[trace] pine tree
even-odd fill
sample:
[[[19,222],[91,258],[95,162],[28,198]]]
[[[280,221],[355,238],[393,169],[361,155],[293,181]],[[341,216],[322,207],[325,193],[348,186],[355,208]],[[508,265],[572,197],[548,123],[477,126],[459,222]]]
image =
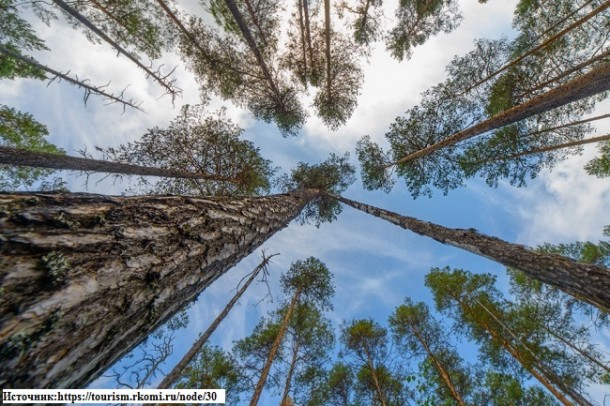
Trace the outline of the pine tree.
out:
[[[251,399],[250,405],[257,405],[268,375],[295,311],[301,303],[309,303],[324,310],[332,308],[330,300],[334,292],[332,276],[325,264],[315,258],[311,257],[305,260],[293,263],[287,273],[281,276],[281,284],[285,295],[290,295],[289,303],[283,312],[283,317],[278,326],[278,330],[265,362]]]
[[[603,266],[578,262],[566,257],[532,251],[521,245],[509,243],[495,237],[486,236],[473,229],[451,229],[432,223],[405,216],[372,206],[350,200],[340,196],[333,196],[339,201],[371,215],[383,219],[401,227],[443,243],[486,257],[499,263],[521,270],[533,278],[557,288],[606,312],[610,310],[610,270]]]
[[[1,196],[1,218],[0,277],[3,294],[0,300],[0,357],[5,368],[0,371],[0,384],[18,387],[82,387],[144,338],[164,320],[182,308],[221,275],[279,230],[286,226],[318,192],[310,189],[287,194],[264,197],[196,198],[169,196],[114,197],[83,194],[5,194]]]

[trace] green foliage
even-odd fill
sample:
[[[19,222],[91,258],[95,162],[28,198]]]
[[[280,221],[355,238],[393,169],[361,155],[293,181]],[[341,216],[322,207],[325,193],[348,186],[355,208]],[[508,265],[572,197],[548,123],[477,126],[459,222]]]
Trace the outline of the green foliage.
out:
[[[591,175],[601,178],[606,177],[610,177],[610,142],[605,142],[599,147],[600,155],[587,163],[584,168]]]
[[[327,126],[333,131],[344,125],[351,116],[357,106],[357,100],[363,80],[363,73],[355,57],[354,51],[348,42],[338,33],[332,32],[330,72],[324,69],[320,83],[320,87],[314,98],[313,105],[318,115]]]
[[[149,130],[140,140],[121,145],[117,148],[110,148],[102,150],[111,160],[140,165],[212,175],[217,179],[198,180],[165,178],[151,185],[146,178],[140,178],[140,186],[147,194],[213,195],[255,195],[268,192],[270,185],[270,178],[274,171],[271,167],[271,162],[261,157],[259,150],[252,142],[239,139],[243,130],[226,117],[225,109],[213,114],[207,114],[204,105],[185,106],[181,109],[181,114],[171,122],[169,128],[163,129],[157,127]]]
[[[21,55],[27,51],[48,50],[43,40],[37,37],[30,24],[18,16],[17,11],[17,7],[14,0],[0,0],[0,47]],[[41,79],[45,79],[45,75],[42,70],[20,60],[5,55],[0,52],[0,79],[6,78],[12,79],[19,77]]]
[[[384,168],[385,165],[391,164],[390,157],[375,143],[371,141],[370,137],[366,135],[359,140],[356,146],[357,155],[361,165],[361,174],[363,186],[368,190],[382,189],[384,192],[389,193],[394,185],[395,182],[392,176],[390,168]]]
[[[277,185],[285,192],[308,189],[316,189],[331,194],[340,195],[350,185],[354,182],[355,168],[348,162],[350,153],[346,153],[342,158],[332,152],[329,158],[320,164],[313,165],[301,162],[291,172],[290,176],[285,174],[276,181]],[[313,220],[318,225],[324,221],[332,222],[341,212],[341,205],[333,198],[324,194],[320,194],[307,204],[300,214],[303,222]]]
[[[231,355],[224,352],[221,348],[205,345],[197,355],[195,359],[184,369],[175,387],[178,389],[226,389],[226,400],[227,404],[236,404],[239,400],[239,394],[245,390],[243,378],[244,380],[244,376],[237,362]]]
[[[325,310],[332,308],[331,299],[334,294],[334,285],[332,279],[332,275],[324,263],[314,257],[310,257],[305,260],[299,260],[293,263],[287,272],[281,276],[280,281],[285,294],[291,297],[297,290],[300,294],[300,301],[305,303],[314,304],[321,309]]]
[[[48,130],[44,125],[36,121],[32,115],[28,113],[23,113],[5,105],[0,104],[0,146],[31,150],[31,151],[62,154],[66,153],[63,150],[50,143],[45,139],[48,135]],[[22,188],[28,188],[52,174],[54,170],[36,168],[18,167],[13,167],[0,165],[0,190],[16,190]],[[53,186],[58,187],[63,186],[62,182],[56,180]]]
[[[70,264],[67,261],[62,253],[57,251],[53,251],[42,257],[41,260],[46,274],[45,279],[52,289],[56,289],[60,288],[66,284],[67,275],[71,268]]]
[[[462,18],[455,0],[400,0],[398,8],[395,13],[397,24],[389,33],[386,45],[393,57],[399,60],[408,59],[412,56],[413,50],[416,46],[424,44],[429,38],[441,32],[448,33],[457,28]]]

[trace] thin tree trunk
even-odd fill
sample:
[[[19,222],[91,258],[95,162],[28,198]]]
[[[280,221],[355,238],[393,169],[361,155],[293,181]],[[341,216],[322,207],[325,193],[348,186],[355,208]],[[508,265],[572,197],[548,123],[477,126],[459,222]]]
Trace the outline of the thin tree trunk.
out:
[[[453,383],[450,375],[441,362],[439,361],[430,348],[427,342],[421,335],[420,329],[414,329],[414,333],[416,337],[420,342],[424,348],[429,358],[431,358],[434,364],[436,369],[445,385],[449,390],[452,396],[459,405],[465,406],[465,402],[455,387]]]
[[[482,234],[473,229],[454,229],[423,221],[361,203],[339,196],[331,195],[338,200],[357,209],[419,234],[484,257],[509,267],[519,269],[535,279],[559,289],[606,312],[610,312],[610,269],[597,265],[581,263],[568,258],[552,254],[535,252],[521,245],[509,243],[500,239]]]
[[[280,93],[276,84],[264,59],[256,43],[253,38],[249,28],[244,20],[242,15],[234,1],[235,0],[225,0],[225,1],[237,24],[250,50],[255,57],[259,66],[263,72],[264,76],[269,84],[272,91],[277,98],[280,99]]]
[[[324,0],[325,22],[325,39],[326,45],[325,49],[326,59],[326,82],[328,102],[330,102],[332,91],[331,63],[331,31],[330,0]]]
[[[286,377],[282,399],[279,405],[283,406],[287,405],[288,396],[291,386],[291,382],[298,358],[298,353],[299,347],[298,341],[293,344],[291,363]]]
[[[267,43],[265,34],[260,24],[255,11],[252,7],[252,6],[249,0],[243,0],[250,15],[252,23],[254,24],[256,28],[263,43],[263,46],[266,47]]]
[[[276,338],[271,348],[257,384],[250,402],[250,406],[255,406],[257,405],[273,362],[281,344],[284,335],[287,329],[293,312],[298,302],[301,291],[300,286],[295,292],[279,330]]]
[[[108,17],[114,21],[119,25],[126,31],[128,35],[133,35],[133,37],[139,40],[143,44],[150,45],[148,41],[136,33],[129,33],[129,30],[122,21],[118,18],[106,7],[97,0],[89,0],[95,7],[101,11]]]
[[[573,406],[573,403],[554,385],[542,374],[535,368],[525,361],[519,351],[507,340],[485,323],[483,323],[483,326],[493,339],[499,340],[503,348],[517,361],[536,379],[552,394],[565,406]]]
[[[604,63],[585,74],[536,97],[528,101],[511,108],[467,129],[458,132],[434,144],[413,153],[385,166],[385,168],[417,159],[464,140],[519,121],[535,115],[543,113],[581,99],[592,96],[610,89],[610,63]]]
[[[161,77],[158,72],[154,72],[144,65],[135,57],[120,45],[114,41],[81,14],[62,0],[53,0],[54,3],[92,31],[119,52],[125,56],[143,70],[163,87],[166,89],[167,93],[171,95],[173,98],[181,92],[173,86],[172,83],[165,80],[168,75]]]
[[[0,164],[56,169],[59,170],[70,170],[90,172],[101,172],[128,175],[150,176],[193,179],[211,180],[238,183],[238,179],[227,178],[211,174],[188,172],[184,171],[151,167],[140,166],[116,162],[69,156],[58,154],[38,152],[28,150],[5,147],[0,146]]]
[[[367,359],[367,363],[370,370],[371,376],[372,381],[373,379],[373,385],[374,385],[377,397],[382,406],[388,406],[380,384],[378,379],[377,372],[373,364],[371,355],[369,351],[365,347],[365,352]]]
[[[208,328],[197,340],[183,357],[165,377],[157,387],[159,389],[166,389],[171,387],[179,377],[182,372],[191,361],[201,350],[209,338],[220,324],[226,317],[257,276],[261,270],[266,268],[271,258],[279,254],[275,254],[268,257],[263,256],[263,261],[251,272],[249,277],[242,287],[238,291]]]
[[[305,190],[287,194],[259,197],[198,198],[175,196],[119,197],[85,194],[41,193],[18,193],[0,194],[0,348],[0,387],[27,388],[66,388],[83,387],[145,338],[151,332],[183,307],[214,281],[296,217],[307,202],[319,195],[317,190]]]
[[[131,100],[127,101],[122,98],[122,96],[117,96],[104,92],[103,87],[97,87],[86,84],[86,83],[72,78],[66,74],[60,72],[38,62],[32,58],[18,54],[0,45],[0,53],[10,57],[14,58],[45,71],[60,79],[64,80],[85,90],[84,102],[86,103],[91,93],[110,99],[114,103],[118,103],[142,111],[142,109]]]
[[[565,339],[551,330],[547,327],[545,327],[545,331],[554,338],[562,343],[568,347],[573,351],[597,366],[601,368],[607,372],[605,373],[610,373],[610,367],[602,362],[598,359],[594,357],[586,351],[579,348],[570,341]]]
[[[525,151],[513,154],[507,156],[499,157],[487,160],[474,162],[472,165],[478,165],[492,162],[503,161],[507,161],[524,156],[539,153],[547,152],[560,149],[584,145],[591,143],[595,143],[610,140],[610,134],[605,135],[591,138],[578,140],[566,143],[548,146]]]
[[[593,63],[601,60],[609,56],[610,56],[610,49],[609,49],[596,56],[577,65],[561,73],[556,76],[541,83],[532,88],[527,89],[527,93],[531,93],[535,91],[543,88],[553,83],[558,81],[567,76],[588,66]],[[523,93],[516,98],[521,98],[526,97],[526,93]]]
[[[303,14],[303,0],[297,0],[299,23],[300,32],[302,49],[303,67],[303,71],[304,77],[305,87],[307,87],[308,76],[307,71],[308,73],[307,58],[307,43],[305,31],[305,26]]]
[[[157,0],[157,2],[161,7],[166,14],[169,19],[176,25],[183,34],[197,49],[201,54],[203,58],[212,62],[219,65],[222,65],[223,69],[228,69],[241,74],[253,77],[257,79],[261,78],[248,72],[243,72],[226,63],[223,62],[211,56],[209,52],[203,48],[192,33],[186,28],[182,22],[178,17],[169,7],[163,0]]]
[[[520,344],[523,348],[529,352],[535,361],[535,366],[545,377],[550,382],[574,400],[578,405],[587,406],[592,406],[592,404],[588,401],[579,393],[575,392],[573,388],[565,386],[562,379],[555,374],[538,356],[535,351],[531,349],[529,345],[524,342],[519,336],[488,308],[476,298],[473,298],[475,302],[500,325],[500,327],[508,333],[516,343]]]
[[[306,33],[306,37],[308,48],[310,64],[312,69],[312,74],[314,70],[314,64],[313,49],[311,35],[311,29],[309,13],[308,2],[310,0],[302,0],[303,4],[303,10],[305,22]]]
[[[609,7],[610,7],[610,1],[606,1],[589,13],[556,34],[550,37],[539,45],[531,49],[525,53],[486,77],[487,78],[482,79],[461,93],[461,95],[468,93],[471,90],[491,79],[504,71],[517,64],[527,57],[545,48],[567,33],[577,28]]]

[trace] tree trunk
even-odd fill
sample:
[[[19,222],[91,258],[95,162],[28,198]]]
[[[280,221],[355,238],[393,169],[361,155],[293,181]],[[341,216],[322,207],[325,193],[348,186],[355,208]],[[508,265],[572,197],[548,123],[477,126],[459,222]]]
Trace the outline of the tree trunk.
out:
[[[292,354],[291,362],[289,368],[286,378],[282,398],[280,405],[285,406],[283,405],[288,405],[289,393],[291,386],[292,377],[295,369],[298,358],[299,345],[298,341],[293,343]]]
[[[578,354],[593,364],[603,369],[606,373],[610,374],[610,367],[599,360],[586,351],[585,351],[578,347],[573,343],[556,333],[546,326],[544,328],[547,333],[555,339],[559,341],[569,348],[575,353]]]
[[[257,45],[253,38],[249,28],[243,18],[237,6],[233,0],[225,0],[225,1],[237,24],[244,38],[244,39],[250,50],[255,57],[273,93],[279,100],[281,99],[279,90]]]
[[[515,106],[480,123],[464,130],[458,132],[434,144],[413,153],[385,166],[389,167],[414,160],[456,143],[487,132],[551,110],[581,99],[592,96],[610,89],[610,63],[603,63],[589,72],[519,105]]]
[[[463,92],[462,95],[467,93],[471,90],[491,79],[504,71],[517,64],[527,57],[534,54],[534,53],[543,49],[567,33],[577,28],[609,7],[610,7],[610,2],[603,3],[592,11],[576,21],[564,29],[550,37],[539,45],[531,49],[494,72],[476,83]]]
[[[172,95],[172,99],[181,92],[178,89],[174,88],[172,82],[167,82],[165,77],[160,77],[158,72],[154,72],[144,65],[134,56],[113,40],[81,14],[62,0],[52,0],[55,4],[81,23],[110,45],[114,48],[121,54],[125,56],[143,70],[163,87],[165,88],[168,94]]]
[[[564,384],[564,381],[553,372],[530,346],[518,337],[516,333],[510,328],[488,308],[476,298],[473,300],[488,314],[496,321],[501,328],[507,332],[512,339],[515,340],[515,344],[521,345],[533,358],[535,362],[532,368],[536,368],[550,383],[561,390],[565,394],[572,398],[578,405],[585,406],[592,406],[592,404],[584,398],[581,394],[576,392],[573,388]],[[511,344],[512,347],[518,349],[513,345]]]
[[[387,403],[377,375],[377,371],[372,361],[372,358],[369,351],[365,348],[365,352],[367,360],[367,364],[370,370],[371,376],[377,397],[382,406],[387,406]]]
[[[423,221],[354,201],[338,196],[333,196],[338,200],[357,209],[419,234],[490,259],[509,267],[519,269],[535,279],[557,288],[606,312],[610,312],[610,269],[597,265],[581,263],[568,258],[552,254],[534,252],[521,245],[509,243],[500,239],[482,234],[473,229],[454,229]]]
[[[299,287],[294,294],[281,325],[276,338],[271,348],[257,384],[250,402],[250,406],[256,406],[260,397],[273,362],[281,344],[284,335],[287,329],[293,312],[298,302],[302,288]]]
[[[116,96],[106,92],[103,89],[104,86],[100,87],[96,87],[72,78],[66,74],[60,72],[38,62],[32,58],[21,55],[10,50],[0,45],[0,53],[19,60],[53,75],[55,78],[59,78],[85,90],[84,102],[86,103],[90,94],[96,94],[107,98],[113,103],[119,103],[133,108],[142,111],[139,106],[135,104],[132,100],[127,101],[122,98],[122,96]]]
[[[125,175],[154,176],[163,177],[210,180],[233,182],[237,182],[237,180],[204,173],[205,174],[168,169],[140,166],[116,162],[68,156],[64,155],[31,151],[0,146],[0,164],[35,167],[40,168],[48,168],[60,170],[69,170],[113,173]]]
[[[303,13],[303,0],[297,0],[298,15],[299,21],[299,28],[301,40],[302,53],[303,65],[303,69],[305,86],[307,89],[308,76],[307,71],[308,73],[307,58],[307,42],[305,30],[305,25]]]
[[[157,387],[159,389],[166,389],[171,387],[179,377],[182,372],[191,361],[199,352],[203,346],[219,325],[221,323],[254,280],[261,270],[265,269],[268,264],[270,259],[277,254],[268,257],[264,257],[262,262],[251,272],[250,276],[244,284],[225,307],[204,333],[198,339],[191,348],[166,376]]]
[[[315,71],[314,62],[312,41],[311,36],[311,26],[310,22],[309,13],[308,0],[302,0],[303,4],[303,11],[305,23],[306,35],[306,39],[308,48],[310,64],[312,73]]]
[[[332,88],[331,65],[331,37],[330,4],[330,0],[324,0],[325,22],[325,39],[326,45],[325,49],[326,59],[326,82],[328,102],[329,102],[332,94]]]
[[[420,342],[424,348],[428,356],[433,362],[436,369],[445,385],[449,390],[452,396],[459,405],[465,406],[465,402],[455,387],[452,381],[449,372],[445,368],[443,364],[439,361],[430,348],[427,341],[423,338],[418,328],[414,328],[414,334]]]
[[[561,144],[554,145],[538,148],[517,153],[502,157],[493,158],[487,160],[474,162],[472,165],[479,165],[492,162],[502,161],[506,161],[521,157],[523,156],[552,151],[555,150],[594,143],[610,140],[610,134],[606,134],[606,135],[573,141]]]
[[[151,332],[183,307],[220,276],[296,217],[306,203],[319,194],[315,189],[288,194],[260,197],[193,198],[177,196],[116,197],[90,194],[20,193],[0,194],[0,354],[0,387],[27,388],[76,388],[83,387],[145,338]]]

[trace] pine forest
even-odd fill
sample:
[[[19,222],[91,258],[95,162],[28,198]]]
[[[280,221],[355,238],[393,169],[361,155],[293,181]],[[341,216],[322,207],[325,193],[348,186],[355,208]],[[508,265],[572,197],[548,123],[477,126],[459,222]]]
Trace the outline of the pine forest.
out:
[[[610,400],[610,0],[0,0],[0,389],[225,389],[228,405],[368,406],[435,405],[509,406],[604,405]]]

